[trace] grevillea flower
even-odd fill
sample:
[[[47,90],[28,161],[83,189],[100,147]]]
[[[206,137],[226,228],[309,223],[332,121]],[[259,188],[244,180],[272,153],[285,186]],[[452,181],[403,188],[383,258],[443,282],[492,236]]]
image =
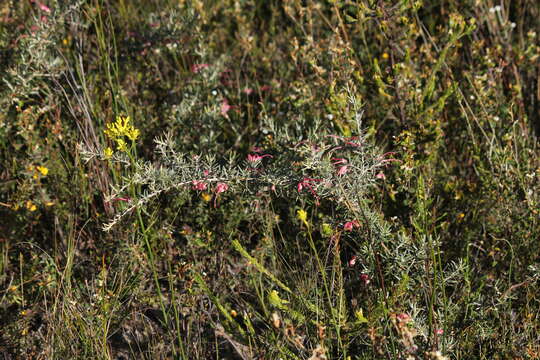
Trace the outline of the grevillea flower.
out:
[[[342,164],[346,164],[347,162],[347,160],[343,158],[333,158],[331,159],[334,165]]]
[[[313,186],[315,182],[319,182],[323,181],[320,179],[316,179],[305,177],[297,184],[297,188],[298,192],[300,192],[305,188],[309,190],[312,195],[316,198],[318,198],[317,194],[314,189]]]
[[[399,313],[401,314],[397,314],[396,317],[400,322],[407,323],[411,321],[412,320],[410,316],[408,314],[404,313]]]
[[[228,117],[227,113],[231,110],[232,106],[230,105],[229,104],[227,99],[223,99],[222,101],[220,110],[222,115],[225,117]]]
[[[255,154],[248,154],[247,159],[248,161],[253,163],[261,160],[265,157],[269,157],[272,158],[272,155],[267,154],[263,155]]]
[[[344,225],[344,230],[347,231],[351,231],[354,229],[352,228],[358,227],[356,228],[360,227],[360,222],[359,224],[358,220],[355,220],[347,222]]]
[[[50,13],[51,11],[51,9],[47,6],[46,5],[39,2],[37,2],[37,4],[40,9],[41,10],[47,13]]]
[[[339,168],[337,172],[338,175],[341,176],[345,175],[348,171],[348,166],[346,165],[344,165],[340,167]]]
[[[216,194],[222,193],[228,190],[229,186],[225,183],[218,183],[215,190]]]
[[[111,199],[116,202],[120,201],[123,202],[128,202],[132,199],[129,197],[119,197]]]
[[[193,180],[192,183],[192,189],[194,190],[203,191],[201,190],[206,190],[207,186],[208,185],[204,182],[196,180]]]
[[[368,274],[363,273],[359,275],[360,279],[364,284],[364,285],[368,285],[370,283],[370,279]]]
[[[376,176],[377,179],[382,179],[383,181],[386,177],[384,173],[383,172],[379,172]]]
[[[192,73],[198,73],[202,70],[209,67],[209,64],[203,63],[201,64],[193,64],[191,68]]]
[[[357,256],[352,256],[348,263],[349,268],[350,267],[353,267],[356,263],[357,259]]]

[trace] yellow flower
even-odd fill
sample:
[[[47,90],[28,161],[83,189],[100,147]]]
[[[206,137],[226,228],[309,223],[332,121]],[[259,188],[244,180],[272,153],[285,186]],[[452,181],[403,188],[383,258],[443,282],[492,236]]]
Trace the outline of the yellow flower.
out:
[[[305,210],[301,209],[297,211],[297,218],[307,226],[308,225],[307,220],[307,212]]]
[[[107,128],[104,132],[109,139],[117,141],[125,136],[129,138],[131,141],[135,141],[138,137],[140,135],[140,131],[133,126],[132,126],[130,122],[131,120],[129,116],[126,117],[118,116],[115,122],[107,124]]]
[[[111,139],[113,139],[121,137],[125,135],[130,126],[130,117],[124,117],[118,116],[115,121],[116,122],[107,124],[107,129],[105,130],[105,134]]]
[[[54,202],[50,201],[49,201],[45,203],[46,204],[44,205],[49,207],[54,205]]]
[[[110,147],[107,147],[104,151],[104,155],[105,159],[110,159],[112,156],[114,152]]]
[[[127,131],[126,135],[131,141],[135,141],[138,137],[140,135],[140,131],[137,129],[133,127],[132,127]]]
[[[202,194],[201,192],[201,197],[204,201],[209,202],[211,199],[211,195],[205,192],[203,192]]]
[[[25,205],[28,210],[32,212],[36,210],[37,210],[37,206],[30,200],[28,200]]]
[[[122,139],[120,138],[118,138],[115,140],[117,144],[117,150],[120,151],[127,152],[127,146],[126,142]]]
[[[49,171],[47,167],[41,166],[37,166],[36,169],[38,171],[44,176],[46,176],[47,175]]]

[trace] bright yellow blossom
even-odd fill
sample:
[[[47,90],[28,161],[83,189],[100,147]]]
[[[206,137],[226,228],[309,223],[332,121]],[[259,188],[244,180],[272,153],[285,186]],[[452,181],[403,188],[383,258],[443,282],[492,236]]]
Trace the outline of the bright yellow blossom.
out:
[[[37,210],[37,206],[30,200],[28,200],[25,205],[28,210],[32,212],[36,210]]]
[[[140,135],[140,131],[131,124],[131,120],[129,116],[125,117],[121,116],[117,116],[115,122],[107,124],[107,129],[104,131],[109,139],[117,141],[124,137],[128,137],[131,141],[135,141],[138,137]]]
[[[127,150],[127,146],[126,142],[122,139],[120,138],[118,138],[115,140],[117,144],[117,150],[120,151],[126,152]]]
[[[106,159],[110,159],[112,156],[114,152],[110,147],[107,147],[104,151],[104,156]]]
[[[136,141],[136,140],[140,134],[140,131],[137,129],[133,127],[127,131],[126,136],[132,141]]]
[[[308,226],[307,219],[307,212],[305,210],[301,209],[297,211],[297,218],[307,226]]]
[[[202,199],[207,202],[209,202],[211,199],[211,195],[205,192],[204,191],[201,195]]]
[[[46,176],[47,175],[49,171],[47,167],[41,166],[37,166],[36,169],[38,171],[44,176]]]

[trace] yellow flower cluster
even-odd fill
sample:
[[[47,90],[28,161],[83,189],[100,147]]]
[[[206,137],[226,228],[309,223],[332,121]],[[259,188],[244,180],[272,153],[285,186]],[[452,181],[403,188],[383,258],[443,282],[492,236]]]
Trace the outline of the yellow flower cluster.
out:
[[[136,141],[140,134],[140,131],[131,124],[131,120],[129,116],[125,117],[121,116],[117,116],[115,122],[107,124],[107,129],[104,131],[106,136],[110,139],[116,142],[117,150],[126,152],[128,150],[126,141],[125,141],[124,137],[126,137],[133,142]],[[105,158],[111,158],[113,151],[109,147],[105,151]]]
[[[307,221],[307,217],[308,215],[306,211],[302,209],[301,209],[297,211],[297,218],[303,223],[307,226],[309,226]]]
[[[33,178],[37,180],[40,176],[44,177],[48,175],[49,170],[47,167],[43,166],[32,166],[34,165],[28,167],[28,169],[29,171],[34,172],[33,177]]]

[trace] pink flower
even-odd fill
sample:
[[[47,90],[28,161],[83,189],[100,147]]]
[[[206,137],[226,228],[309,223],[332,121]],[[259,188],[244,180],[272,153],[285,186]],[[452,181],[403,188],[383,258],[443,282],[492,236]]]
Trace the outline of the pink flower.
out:
[[[264,91],[269,91],[271,90],[271,86],[267,85],[265,85],[261,87],[261,91],[266,92]]]
[[[202,64],[193,64],[191,68],[192,73],[199,73],[200,71],[209,67],[209,64],[204,63]]]
[[[220,110],[222,115],[225,117],[228,117],[227,113],[232,109],[232,108],[231,104],[230,106],[227,99],[223,99]]]
[[[208,176],[210,172],[208,171],[210,170],[204,170],[203,172],[204,176]]]
[[[407,314],[405,313],[401,313],[396,315],[397,319],[401,322],[407,323],[411,321],[411,317]]]
[[[128,202],[132,199],[129,197],[119,197],[111,199],[116,202],[120,201],[124,202]]]
[[[346,165],[341,166],[338,170],[337,173],[340,176],[342,176],[348,172],[348,166]]]
[[[368,274],[363,273],[361,274],[360,275],[360,280],[365,284],[363,285],[368,285],[370,283],[370,279]]]
[[[248,154],[247,159],[250,162],[254,162],[258,161],[262,159],[262,156],[261,156],[257,154]]]
[[[263,155],[255,154],[248,154],[247,159],[250,162],[256,162],[261,160],[265,157],[269,157],[271,158],[272,156],[268,154]]]
[[[253,89],[248,87],[247,87],[243,89],[243,92],[247,95],[249,95],[253,93]]]
[[[382,180],[386,179],[386,177],[384,173],[383,172],[379,172],[376,176],[377,179],[382,179]]]
[[[47,6],[39,2],[37,2],[37,4],[40,9],[41,10],[47,13],[50,13],[51,11],[51,9]]]
[[[225,183],[218,183],[215,190],[216,194],[222,193],[228,190],[229,186]]]
[[[442,328],[437,328],[439,329],[435,329],[435,331],[434,331],[436,335],[443,335],[444,331]]]
[[[320,179],[316,179],[305,177],[304,177],[302,181],[297,184],[297,188],[298,192],[301,192],[304,188],[308,189],[313,196],[317,199],[318,199],[317,193],[316,192],[313,187],[313,183],[323,181]]]
[[[208,185],[204,182],[196,180],[193,180],[192,183],[192,189],[194,190],[203,191],[201,190],[206,190],[207,186]]]
[[[331,158],[331,161],[332,159],[334,165],[342,164],[346,164],[347,162],[347,160],[343,158]]]
[[[353,267],[356,263],[357,259],[357,256],[352,256],[348,263],[349,268],[350,267]]]
[[[356,228],[360,227],[360,223],[356,220],[354,220],[352,221],[346,222],[344,225],[344,230],[347,231],[351,231],[354,229],[352,228],[358,227]]]

